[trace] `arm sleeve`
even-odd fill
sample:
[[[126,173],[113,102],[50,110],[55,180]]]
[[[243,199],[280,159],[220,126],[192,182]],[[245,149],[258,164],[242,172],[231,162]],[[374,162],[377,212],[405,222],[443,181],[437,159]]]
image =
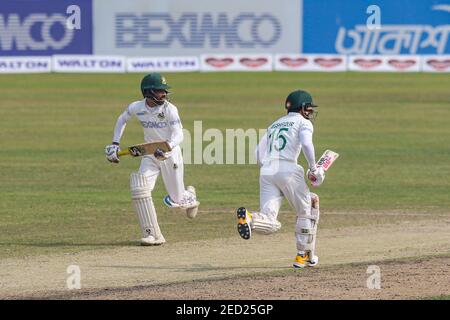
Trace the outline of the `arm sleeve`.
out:
[[[308,123],[308,125],[304,125],[300,130],[299,132],[299,136],[300,142],[302,146],[303,152],[308,163],[308,167],[310,168],[314,167],[315,163],[315,151],[312,139],[313,131],[313,127],[311,123]]]
[[[167,142],[169,145],[171,149],[172,149],[177,146],[182,142],[184,138],[181,121],[178,112],[178,111],[175,107],[171,110],[169,120],[169,124],[171,131],[171,136],[169,140]]]
[[[132,114],[130,106],[118,117],[114,130],[114,132],[112,142],[115,143],[120,144],[120,141],[126,126],[127,122],[132,116]]]
[[[268,143],[267,132],[261,139],[258,145],[255,150],[255,155],[257,162],[258,165],[261,166],[266,158],[267,158],[267,141]]]

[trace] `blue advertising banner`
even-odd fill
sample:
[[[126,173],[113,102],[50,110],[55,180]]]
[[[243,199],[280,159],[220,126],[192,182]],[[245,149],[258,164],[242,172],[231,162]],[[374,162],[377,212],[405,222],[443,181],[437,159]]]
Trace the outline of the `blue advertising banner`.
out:
[[[38,1],[30,0],[1,0],[0,5],[0,56],[36,56],[58,54],[92,54],[92,0],[42,0]]]
[[[303,0],[303,53],[366,54],[450,54],[450,0],[349,0]],[[377,18],[379,18],[380,26],[376,27]]]

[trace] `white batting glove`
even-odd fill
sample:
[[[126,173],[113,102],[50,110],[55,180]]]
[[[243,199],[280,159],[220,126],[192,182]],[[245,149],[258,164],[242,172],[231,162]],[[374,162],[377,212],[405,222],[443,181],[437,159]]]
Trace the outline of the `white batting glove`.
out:
[[[325,178],[325,173],[322,167],[317,168],[315,166],[309,169],[308,168],[307,175],[308,179],[313,187],[317,187],[321,185],[323,182]]]
[[[167,153],[162,150],[163,149],[157,148],[154,153],[155,158],[159,160],[159,161],[163,161],[167,159],[168,157],[167,158]]]
[[[105,148],[106,159],[110,162],[114,163],[118,163],[120,162],[119,158],[117,154],[120,150],[120,148],[118,145],[112,144],[111,145],[107,145]]]

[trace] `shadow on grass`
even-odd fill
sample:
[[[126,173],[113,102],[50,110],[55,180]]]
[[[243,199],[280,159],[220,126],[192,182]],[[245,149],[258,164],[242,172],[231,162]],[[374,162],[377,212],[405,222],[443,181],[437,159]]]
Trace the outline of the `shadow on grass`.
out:
[[[144,266],[121,266],[117,265],[101,266],[95,266],[101,268],[110,268],[136,270],[143,269],[152,270],[152,269],[161,271],[162,270],[167,270],[173,272],[198,272],[219,271],[242,270],[246,270],[250,269],[261,270],[287,269],[293,269],[292,266],[285,266],[287,265],[279,266],[266,266],[268,267],[260,266],[214,266],[206,264],[200,265],[192,264],[194,265],[162,266],[150,266],[152,265]]]
[[[0,242],[0,246],[12,246],[35,247],[50,248],[53,247],[110,247],[126,247],[130,246],[135,247],[139,245],[139,241],[124,241],[120,242],[98,243],[86,243],[66,242],[62,241],[60,242],[50,242],[46,243],[26,242],[28,243],[23,242],[19,243],[11,242]]]

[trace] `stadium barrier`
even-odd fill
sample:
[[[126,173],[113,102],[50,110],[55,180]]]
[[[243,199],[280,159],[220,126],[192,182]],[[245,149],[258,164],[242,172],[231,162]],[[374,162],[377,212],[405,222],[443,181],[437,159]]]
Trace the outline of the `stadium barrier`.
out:
[[[36,57],[25,57],[0,57],[0,73],[48,73],[52,71],[52,57],[48,56]]]
[[[54,72],[63,73],[75,73],[79,72],[84,73],[122,73],[126,72],[126,57],[120,56],[110,56],[88,55],[54,55],[52,58],[52,67]]]
[[[221,71],[272,71],[273,67],[272,54],[241,54],[237,55],[233,54],[221,55],[213,54],[211,55],[203,55],[200,57],[201,61],[201,67],[200,71],[214,71],[212,72]]]
[[[396,55],[392,56],[378,55],[348,55],[310,54],[209,54],[199,56],[161,57],[135,57],[92,55],[69,55],[35,56],[0,57],[0,73],[47,73],[51,72],[64,73],[114,73],[137,72],[213,72],[236,71],[250,72],[259,71],[333,72],[353,71],[362,72],[450,72],[450,55]]]
[[[328,72],[347,71],[347,56],[341,55],[336,55],[326,54],[322,55],[304,54],[281,54],[275,55],[274,64],[274,70],[281,71],[313,71]]]
[[[401,56],[380,56],[369,55],[365,56],[350,56],[347,67],[349,71],[361,71],[384,72],[416,72],[420,71],[420,56],[415,55]]]
[[[191,72],[200,70],[200,65],[199,58],[195,56],[181,56],[179,57],[128,57],[126,62],[127,66],[127,72],[151,72],[155,71],[164,72]]]
[[[428,55],[424,56],[421,56],[421,71],[426,72],[450,72],[450,55]]]

